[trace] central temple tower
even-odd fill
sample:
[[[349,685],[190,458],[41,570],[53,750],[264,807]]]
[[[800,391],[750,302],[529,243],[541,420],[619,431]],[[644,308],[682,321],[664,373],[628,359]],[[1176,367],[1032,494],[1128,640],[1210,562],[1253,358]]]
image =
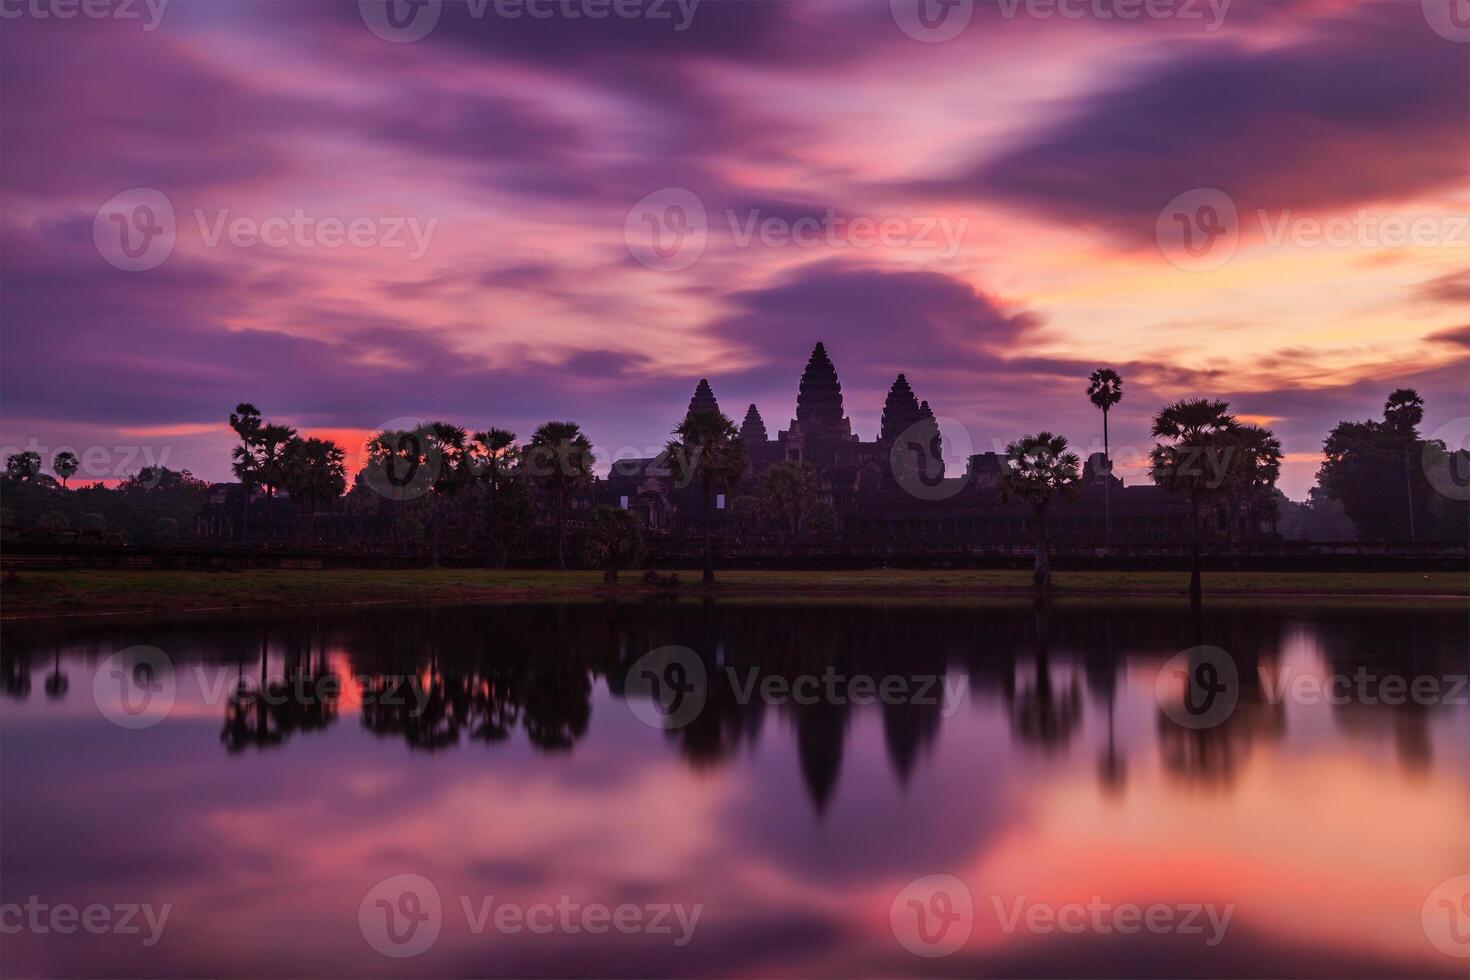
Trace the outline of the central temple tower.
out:
[[[796,419],[792,423],[792,435],[799,433],[804,441],[849,441],[853,439],[850,421],[844,414],[841,386],[835,369],[822,343],[818,342],[813,350],[799,384]]]

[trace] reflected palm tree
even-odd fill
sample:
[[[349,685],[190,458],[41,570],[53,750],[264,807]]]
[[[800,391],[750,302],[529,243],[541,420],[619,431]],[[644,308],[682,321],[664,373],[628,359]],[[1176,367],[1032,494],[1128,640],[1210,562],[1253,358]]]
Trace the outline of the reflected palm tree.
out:
[[[486,655],[479,673],[472,678],[469,690],[471,724],[468,737],[489,744],[504,742],[521,722],[522,714],[517,673],[505,659]]]
[[[1238,695],[1233,711],[1222,721],[1210,727],[1191,728],[1178,724],[1160,705],[1157,721],[1160,747],[1165,771],[1175,778],[1208,786],[1231,787],[1245,758],[1261,739],[1280,739],[1285,730],[1284,706],[1269,699],[1262,675],[1273,675],[1281,644],[1279,624],[1263,628],[1254,618],[1229,618],[1226,627],[1216,629],[1218,645],[1229,653],[1236,664]],[[1206,630],[1201,604],[1191,603],[1194,647],[1203,647]],[[1192,689],[1199,675],[1193,665],[1186,673],[1186,698],[1206,694]]]
[[[6,696],[22,701],[28,698],[32,685],[29,660],[23,656],[0,652],[0,688]]]
[[[69,677],[60,668],[60,647],[58,646],[54,655],[52,671],[47,675],[44,684],[44,691],[49,700],[59,700],[64,698],[69,688]]]
[[[1119,750],[1116,739],[1115,714],[1117,695],[1119,665],[1112,646],[1112,623],[1105,618],[1102,627],[1102,646],[1089,650],[1085,663],[1088,691],[1096,698],[1105,700],[1107,713],[1107,743],[1099,757],[1097,769],[1100,786],[1106,795],[1117,796],[1122,795],[1126,782],[1126,758]]]
[[[539,751],[568,752],[592,732],[592,692],[601,678],[614,699],[622,695],[624,674],[642,653],[673,644],[701,651],[710,681],[706,708],[691,724],[668,733],[669,745],[692,768],[717,767],[760,739],[768,717],[786,715],[806,795],[819,815],[830,809],[844,765],[847,734],[861,715],[881,724],[887,768],[897,786],[911,785],[945,722],[941,703],[769,705],[758,694],[763,678],[821,677],[830,668],[841,677],[940,676],[964,669],[976,713],[1000,713],[1018,745],[1067,751],[1082,730],[1084,692],[1098,714],[1093,773],[1106,793],[1122,792],[1131,774],[1126,705],[1121,693],[1123,652],[1153,658],[1206,638],[1230,651],[1240,665],[1241,694],[1235,716],[1217,730],[1189,731],[1160,716],[1157,735],[1169,778],[1228,785],[1251,747],[1281,735],[1285,709],[1270,702],[1271,672],[1288,618],[1282,613],[1229,614],[1210,624],[1161,609],[1138,612],[1032,606],[1028,614],[1008,603],[979,612],[962,606],[764,605],[686,600],[662,603],[624,602],[336,612],[346,668],[361,681],[363,729],[420,750],[446,750],[465,742],[483,750],[522,738]],[[240,644],[238,625],[220,631],[216,650],[237,660],[238,689],[222,708],[221,743],[231,752],[282,746],[298,735],[323,730],[340,717],[337,698],[312,696],[334,675],[321,625],[297,621],[289,627],[258,628]],[[1333,672],[1351,674],[1359,663],[1381,673],[1453,673],[1464,646],[1445,619],[1385,610],[1328,616],[1308,624]],[[1343,729],[1395,740],[1405,770],[1424,770],[1433,763],[1434,710],[1349,704],[1333,714]],[[14,698],[28,694],[33,671],[66,674],[56,654],[54,645],[51,664],[9,646],[0,659],[6,691]],[[1065,655],[1074,649],[1081,657],[1075,670]]]
[[[1065,689],[1058,693],[1054,683],[1049,655],[1050,600],[1041,596],[1033,604],[1036,633],[1035,677],[1031,685],[1021,688],[1012,710],[1012,723],[1018,737],[1024,742],[1037,745],[1046,750],[1065,749],[1078,731],[1082,715],[1081,696],[1075,676],[1070,679]]]
[[[529,689],[523,706],[525,728],[531,744],[543,750],[560,751],[570,749],[586,732],[590,715],[591,680],[586,669],[580,665],[561,662],[543,666],[533,672]]]
[[[331,678],[324,652],[314,663],[310,639],[304,657],[296,657],[281,678],[269,678],[268,673],[268,635],[262,632],[259,682],[252,689],[244,679],[242,662],[237,660],[237,681],[226,703],[221,739],[228,753],[235,754],[250,748],[263,749],[283,745],[293,734],[323,730],[337,720],[339,707],[336,691],[327,682]]]

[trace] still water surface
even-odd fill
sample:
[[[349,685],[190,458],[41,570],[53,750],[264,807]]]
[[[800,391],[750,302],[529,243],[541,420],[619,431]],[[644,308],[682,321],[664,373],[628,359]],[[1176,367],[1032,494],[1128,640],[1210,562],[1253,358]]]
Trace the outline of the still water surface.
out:
[[[0,902],[58,904],[169,907],[163,928],[95,934],[27,925],[0,938],[0,974],[105,976],[854,975],[999,976],[1465,976],[1470,961],[1445,954],[1426,935],[1426,901],[1441,883],[1470,872],[1470,707],[1450,694],[1467,667],[1467,621],[1463,607],[1212,608],[1199,623],[1178,607],[1118,602],[1036,609],[1014,603],[744,603],[708,602],[375,608],[272,617],[143,623],[88,621],[6,626],[0,726]],[[1200,642],[1229,650],[1242,676],[1236,708],[1221,725],[1190,729],[1161,707],[1157,677],[1171,656]],[[972,908],[946,957],[918,957],[900,942],[907,886],[930,874],[958,878]],[[173,672],[152,675],[173,705],[140,729],[115,725],[124,691],[93,680],[116,652],[142,644],[165,652]],[[430,915],[419,895],[377,906],[372,889],[397,875],[419,875],[438,895],[437,936],[416,956],[382,954],[384,918]],[[670,730],[632,665],[661,649],[653,678],[696,689],[670,660],[692,655],[707,674],[692,721]],[[1111,909],[1165,905],[1179,924],[1190,908],[1231,909],[1224,933],[1199,911],[1196,930],[1122,930]],[[1434,678],[1442,703],[1388,705],[1377,696],[1383,677]],[[623,931],[585,909],[622,907],[670,931]],[[496,909],[573,910],[497,927]],[[916,907],[955,916],[957,894],[939,904]]]

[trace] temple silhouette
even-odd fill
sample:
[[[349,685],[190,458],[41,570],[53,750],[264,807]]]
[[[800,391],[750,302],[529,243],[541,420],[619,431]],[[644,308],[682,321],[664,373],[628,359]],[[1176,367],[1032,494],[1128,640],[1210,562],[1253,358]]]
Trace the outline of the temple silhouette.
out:
[[[816,343],[798,383],[796,417],[772,438],[757,404],[748,405],[739,428],[750,460],[746,478],[732,495],[717,493],[711,504],[717,526],[729,529],[729,497],[752,492],[762,472],[780,461],[807,463],[815,470],[822,497],[830,502],[838,517],[838,534],[845,539],[885,537],[895,542],[943,536],[947,541],[980,545],[1029,545],[1033,540],[1031,508],[1020,502],[1001,500],[1000,483],[1005,461],[1000,452],[970,454],[963,473],[946,473],[941,432],[930,402],[919,399],[905,373],[897,374],[886,396],[877,437],[869,442],[855,433],[846,412],[837,370],[824,344]],[[1188,533],[1188,504],[1151,484],[1129,486],[1112,474],[1103,453],[1094,453],[1085,463],[1081,490],[1074,499],[1058,501],[1048,519],[1052,538],[1101,545],[1105,528],[1104,484],[1110,482],[1113,543],[1173,543]],[[650,531],[675,533],[694,529],[702,518],[701,488],[677,484],[664,453],[654,457],[617,460],[595,491],[597,502],[637,511]],[[708,379],[699,379],[689,403],[688,412],[722,410]],[[1246,537],[1264,530],[1261,521],[1239,514],[1236,530]],[[1215,514],[1221,530],[1231,515]]]
[[[1004,453],[989,451],[967,455],[961,472],[953,455],[947,467],[937,414],[900,372],[887,392],[876,438],[863,440],[848,417],[838,371],[824,343],[816,343],[798,380],[795,417],[773,435],[757,405],[726,415],[737,423],[749,460],[744,477],[732,488],[710,488],[711,524],[725,554],[795,546],[895,556],[943,551],[1028,551],[1035,545],[1035,513],[1023,501],[1001,499]],[[1179,548],[1189,539],[1188,500],[1147,482],[1129,485],[1114,475],[1103,452],[1086,459],[1077,495],[1056,500],[1048,509],[1047,530],[1052,544],[1062,550]],[[574,534],[584,532],[594,506],[604,505],[637,513],[647,538],[674,553],[703,530],[705,509],[702,480],[678,481],[665,451],[651,457],[613,459],[608,474],[568,497],[567,521]],[[819,502],[831,506],[832,527],[785,536],[738,518],[736,500],[755,503],[762,474],[780,462],[810,465]],[[404,545],[393,533],[397,503],[384,497],[374,509],[350,511],[342,501],[312,516],[313,539],[320,545],[367,550]],[[1270,508],[1235,507],[1223,499],[1200,515],[1204,534],[1231,544],[1275,535]],[[242,540],[243,487],[238,483],[216,483],[194,524],[198,540]],[[282,488],[269,503],[257,487],[251,502],[249,524],[259,535],[268,524],[274,541],[297,539],[305,516]],[[709,379],[696,383],[686,413],[723,411]],[[537,503],[532,560],[546,560],[550,512],[544,500]],[[463,525],[456,541],[473,541],[469,517],[447,515]]]

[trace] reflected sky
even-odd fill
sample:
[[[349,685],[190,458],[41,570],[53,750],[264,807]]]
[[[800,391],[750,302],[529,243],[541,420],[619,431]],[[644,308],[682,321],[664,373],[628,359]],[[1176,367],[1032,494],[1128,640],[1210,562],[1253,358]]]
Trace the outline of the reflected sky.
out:
[[[1465,966],[1427,941],[1420,910],[1437,884],[1470,870],[1470,710],[1464,705],[1314,704],[1282,685],[1363,671],[1451,679],[1467,669],[1463,609],[1218,608],[1198,624],[1170,605],[764,604],[680,602],[353,610],[292,617],[7,626],[1,723],[3,902],[172,903],[159,944],[119,935],[7,934],[0,950],[5,975],[825,975],[1463,976]],[[667,935],[474,934],[459,901],[554,902],[563,894],[578,902],[704,905],[691,942],[677,948]],[[1096,895],[1108,903],[1235,904],[1227,934],[1212,948],[1195,935],[1006,932],[999,910],[1015,903],[1086,903]],[[1160,666],[1199,639],[1228,650],[1242,668],[1239,703],[1225,724],[1197,731],[1175,723],[1155,696]],[[387,960],[364,940],[357,911],[369,888],[397,873],[427,877],[445,901],[441,936],[421,957]],[[890,905],[909,881],[932,873],[958,876],[974,896],[974,933],[954,956],[924,960],[904,950],[890,927]],[[744,704],[729,677],[793,678],[830,669],[842,676],[937,678],[958,696],[931,704]],[[93,675],[115,651],[141,643],[163,649],[174,663],[175,707],[159,725],[127,731],[107,721],[94,696]],[[705,707],[692,724],[670,731],[644,723],[629,672],[650,649],[682,645],[710,668]],[[267,687],[333,675],[344,693],[330,704],[262,703],[262,649]],[[393,688],[422,712],[377,704]]]

